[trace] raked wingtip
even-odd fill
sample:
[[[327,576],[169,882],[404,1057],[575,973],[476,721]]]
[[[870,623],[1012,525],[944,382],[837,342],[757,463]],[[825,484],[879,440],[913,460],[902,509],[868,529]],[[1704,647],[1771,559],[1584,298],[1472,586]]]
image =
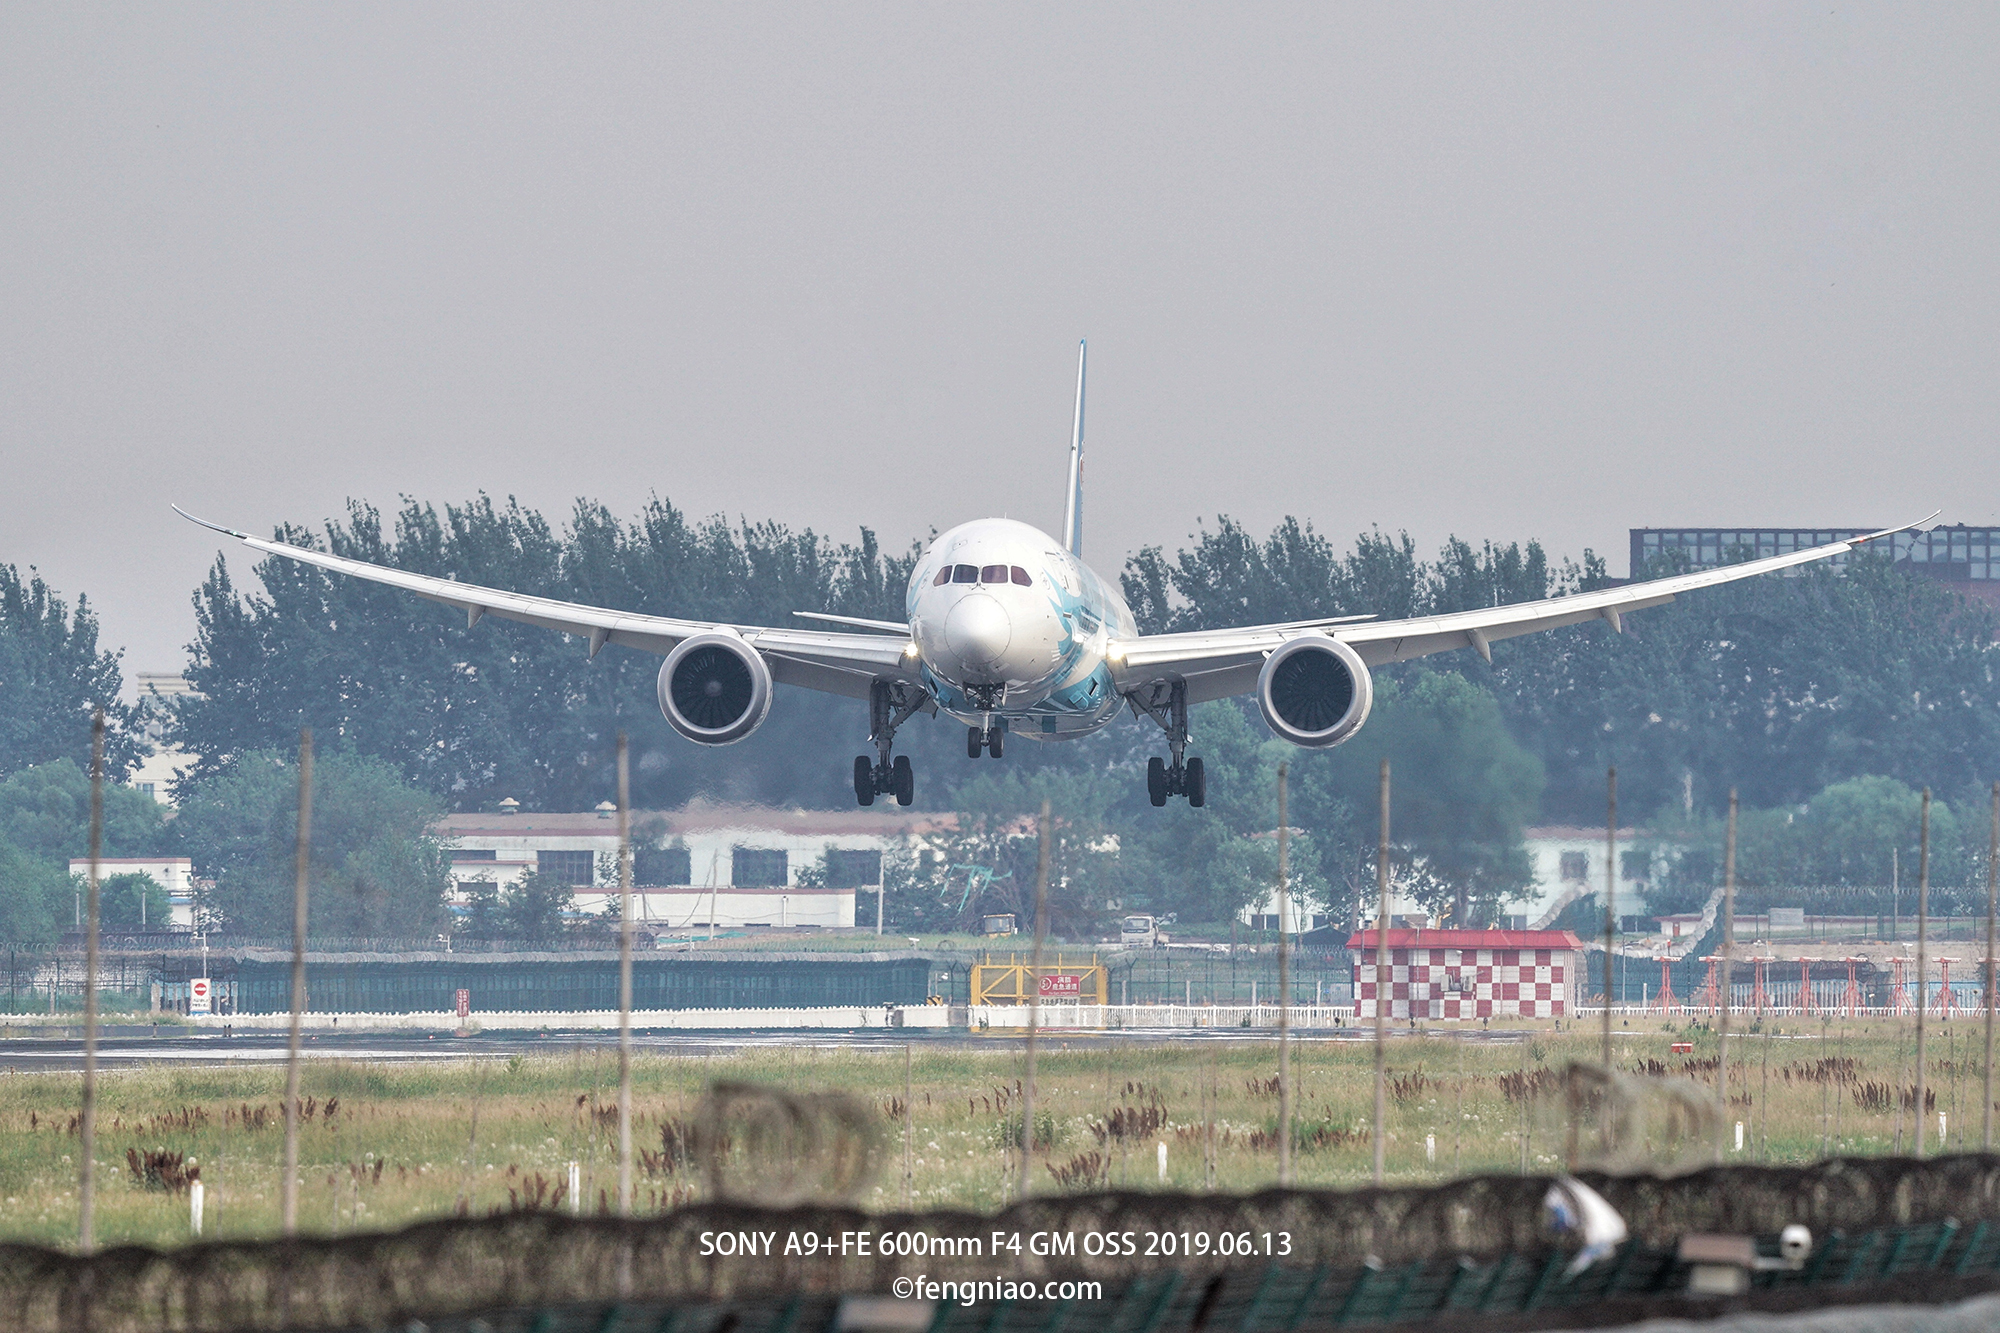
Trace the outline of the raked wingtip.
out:
[[[247,534],[205,520],[191,514],[170,502],[170,507],[183,518],[205,528],[242,540],[248,540]]]
[[[1859,545],[1885,537],[1917,529],[1937,518],[1942,514],[1940,508],[1923,518],[1900,526],[1890,528],[1852,539],[1851,545]]]

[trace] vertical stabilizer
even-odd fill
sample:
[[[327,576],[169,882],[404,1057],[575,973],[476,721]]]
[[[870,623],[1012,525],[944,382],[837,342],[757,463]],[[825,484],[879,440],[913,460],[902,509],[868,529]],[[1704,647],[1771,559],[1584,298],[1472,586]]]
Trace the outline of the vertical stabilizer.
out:
[[[1064,546],[1074,556],[1081,557],[1083,449],[1085,412],[1085,387],[1087,356],[1087,339],[1080,341],[1077,385],[1074,416],[1072,449],[1069,462],[1068,485],[1063,534]]]

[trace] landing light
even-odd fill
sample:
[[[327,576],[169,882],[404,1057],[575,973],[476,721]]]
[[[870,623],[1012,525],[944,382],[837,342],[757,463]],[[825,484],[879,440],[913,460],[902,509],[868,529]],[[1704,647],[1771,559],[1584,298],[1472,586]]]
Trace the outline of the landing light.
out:
[[[919,657],[920,653],[919,647],[915,641],[907,643],[902,653],[905,657],[913,660]]]

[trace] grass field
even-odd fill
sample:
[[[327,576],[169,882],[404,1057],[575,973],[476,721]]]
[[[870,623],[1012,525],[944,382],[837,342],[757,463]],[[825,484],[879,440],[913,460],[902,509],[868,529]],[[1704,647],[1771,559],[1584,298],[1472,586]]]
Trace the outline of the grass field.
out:
[[[583,1049],[570,1056],[411,1064],[308,1063],[304,1073],[301,1224],[317,1233],[390,1228],[421,1217],[555,1203],[572,1160],[581,1163],[584,1207],[595,1212],[616,1194],[615,1052]],[[1245,1191],[1276,1181],[1276,1053],[1273,1041],[1140,1046],[1049,1033],[1038,1054],[1036,1192],[1123,1186],[1158,1189],[1157,1144],[1168,1145],[1167,1188]],[[278,1227],[283,1069],[195,1066],[109,1074],[100,1082],[98,1240],[177,1244],[189,1237],[188,1207],[169,1158],[146,1180],[146,1153],[182,1154],[197,1161],[207,1190],[207,1237],[269,1236]],[[1445,1032],[1390,1043],[1388,1177],[1405,1184],[1482,1171],[1551,1171],[1562,1167],[1559,1099],[1545,1095],[1567,1062],[1597,1057],[1598,1032],[1575,1028],[1512,1042],[1455,1041]],[[1807,1161],[1831,1152],[1875,1155],[1912,1147],[1912,1119],[1890,1090],[1912,1082],[1913,1034],[1906,1023],[1795,1021],[1731,1038],[1731,1119],[1745,1122],[1744,1160]],[[644,1057],[635,1070],[638,1208],[649,1212],[700,1196],[700,1185],[669,1148],[711,1080],[748,1080],[798,1091],[843,1090],[882,1115],[888,1151],[863,1204],[885,1210],[905,1203],[904,1053],[764,1049],[719,1058]],[[1018,1166],[1020,1046],[996,1042],[992,1050],[913,1047],[907,1157],[914,1205],[992,1209],[1009,1200]],[[0,1238],[68,1245],[76,1232],[79,1075],[0,1076]],[[1296,1182],[1308,1185],[1359,1185],[1371,1177],[1372,1049],[1366,1042],[1294,1045]],[[1929,1150],[1937,1151],[1936,1111],[1948,1116],[1951,1148],[1979,1147],[1981,1024],[1934,1024],[1929,1043]],[[1715,1033],[1637,1021],[1614,1036],[1620,1068],[1703,1078],[1712,1095]],[[1694,1056],[1669,1054],[1672,1040],[1693,1040]]]

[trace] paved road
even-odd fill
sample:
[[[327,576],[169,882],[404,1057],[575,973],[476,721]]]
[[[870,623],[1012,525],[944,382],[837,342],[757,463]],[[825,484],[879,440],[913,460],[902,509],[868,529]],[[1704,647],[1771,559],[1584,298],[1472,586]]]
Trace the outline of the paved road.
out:
[[[1018,1048],[1021,1036],[978,1035],[956,1030],[859,1030],[780,1029],[715,1032],[634,1033],[635,1048],[644,1053],[698,1057],[733,1053],[746,1047],[895,1051],[908,1043],[932,1048],[979,1049]],[[488,1034],[466,1037],[357,1033],[308,1033],[302,1049],[306,1058],[363,1061],[469,1060],[616,1048],[616,1033]],[[165,1064],[269,1064],[286,1058],[286,1036],[262,1032],[228,1037],[215,1034],[107,1038],[99,1043],[99,1066],[108,1069],[149,1067]],[[1043,1049],[1203,1043],[1271,1043],[1276,1035],[1268,1030],[1250,1036],[1235,1030],[1161,1030],[1098,1032],[1044,1032],[1040,1039]],[[0,1069],[10,1073],[78,1071],[84,1062],[82,1040],[14,1037],[0,1041]],[[1295,1033],[1299,1045],[1369,1040],[1366,1031]],[[1521,1040],[1524,1034],[1468,1032],[1467,1037],[1504,1042]],[[1401,1039],[1417,1035],[1404,1030],[1392,1034]]]

